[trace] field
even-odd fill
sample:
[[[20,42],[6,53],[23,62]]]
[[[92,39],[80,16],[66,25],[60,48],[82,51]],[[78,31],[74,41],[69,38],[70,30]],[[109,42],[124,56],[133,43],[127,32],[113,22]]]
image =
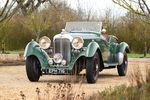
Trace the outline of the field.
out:
[[[129,56],[127,57],[131,58],[150,58],[150,54],[149,53],[145,56],[147,57],[144,57],[144,54],[139,54],[135,53],[137,54],[133,53],[131,53],[127,55]]]
[[[35,100],[36,97],[37,99],[37,93],[35,92],[37,87],[39,88],[43,99],[44,99],[45,92],[46,86],[47,88],[47,83],[49,83],[54,86],[56,86],[60,83],[71,83],[76,94],[77,93],[85,93],[85,95],[92,95],[93,93],[97,93],[98,91],[102,91],[108,88],[124,84],[126,85],[130,85],[131,80],[130,79],[131,75],[135,69],[136,70],[138,67],[144,76],[145,74],[145,69],[146,67],[150,67],[150,59],[146,58],[130,58],[129,61],[128,72],[127,76],[123,77],[119,77],[116,69],[110,69],[104,70],[101,72],[100,73],[98,80],[96,84],[88,84],[86,81],[85,77],[81,77],[84,76],[84,71],[82,72],[80,77],[78,78],[80,79],[74,79],[73,80],[74,76],[69,76],[63,75],[65,76],[58,75],[60,76],[52,75],[42,76],[39,82],[29,82],[29,81],[26,76],[25,66],[0,66],[0,100],[12,99],[19,100],[21,99],[20,92],[21,90],[25,95],[27,100]]]

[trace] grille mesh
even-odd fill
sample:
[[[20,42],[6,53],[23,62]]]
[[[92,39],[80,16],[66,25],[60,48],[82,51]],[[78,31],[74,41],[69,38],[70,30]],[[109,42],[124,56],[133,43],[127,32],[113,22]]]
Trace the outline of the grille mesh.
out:
[[[66,63],[70,62],[71,56],[70,57],[71,53],[70,55],[71,51],[71,47],[70,40],[65,38],[58,38],[54,40],[54,53],[60,53],[63,55],[63,59],[64,59],[68,62]]]

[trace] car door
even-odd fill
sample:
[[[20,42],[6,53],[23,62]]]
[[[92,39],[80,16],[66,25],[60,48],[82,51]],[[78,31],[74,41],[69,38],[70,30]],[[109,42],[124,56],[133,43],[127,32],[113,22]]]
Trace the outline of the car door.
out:
[[[110,53],[109,60],[110,63],[117,63],[117,53],[118,39],[114,36],[110,35],[109,38],[109,49]]]
[[[109,63],[110,50],[109,49],[109,42],[100,37],[101,39],[100,40],[100,44],[99,42],[102,54],[102,56],[104,63]]]

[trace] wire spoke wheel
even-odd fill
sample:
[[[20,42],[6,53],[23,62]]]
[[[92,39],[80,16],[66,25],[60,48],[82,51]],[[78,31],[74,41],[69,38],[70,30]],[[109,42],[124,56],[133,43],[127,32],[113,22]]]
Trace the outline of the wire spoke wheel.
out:
[[[27,56],[26,65],[26,71],[28,79],[32,82],[37,82],[39,79],[41,74],[40,65],[40,64],[37,58],[33,56],[29,56],[28,58]]]
[[[124,54],[123,63],[122,64],[117,66],[117,68],[119,76],[126,76],[128,64],[128,60],[127,53],[125,51]]]
[[[98,53],[96,52],[94,56],[95,57],[88,58],[86,62],[87,63],[86,70],[86,74],[87,82],[90,83],[95,83],[98,78],[99,74],[100,61],[99,58],[100,60]]]

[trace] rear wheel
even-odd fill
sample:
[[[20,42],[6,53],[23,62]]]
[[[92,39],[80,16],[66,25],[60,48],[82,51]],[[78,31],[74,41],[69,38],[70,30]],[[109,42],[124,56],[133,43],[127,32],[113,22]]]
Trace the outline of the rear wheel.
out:
[[[86,64],[87,64],[86,67],[86,74],[87,82],[90,83],[95,83],[98,77],[99,73],[100,59],[98,53],[96,52],[94,56],[90,58],[87,59]]]
[[[123,63],[122,64],[117,66],[117,68],[119,76],[126,76],[128,64],[128,60],[127,53],[125,51],[124,54]]]
[[[27,56],[26,63],[26,71],[28,79],[32,82],[36,82],[39,80],[41,73],[41,69],[40,71],[41,66],[40,68],[40,63],[38,59],[37,58],[33,56],[29,56],[28,58]]]

